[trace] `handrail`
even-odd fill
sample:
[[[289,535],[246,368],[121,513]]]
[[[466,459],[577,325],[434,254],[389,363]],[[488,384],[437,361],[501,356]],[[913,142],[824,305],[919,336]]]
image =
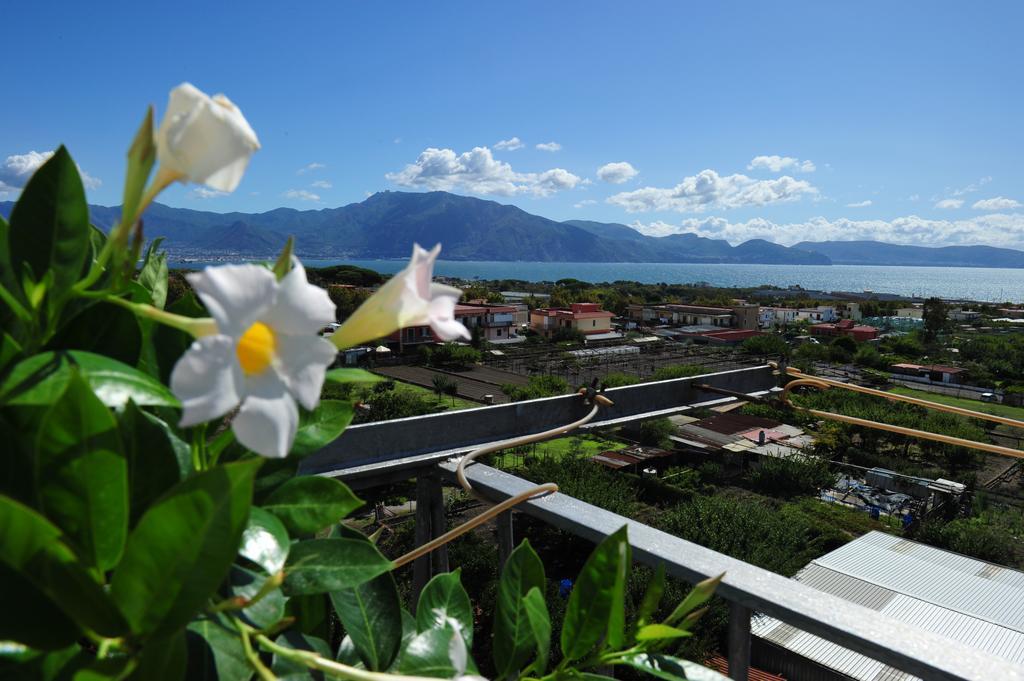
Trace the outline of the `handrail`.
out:
[[[1024,422],[1010,418],[971,410],[912,397],[887,392],[821,377],[812,377],[793,367],[787,367],[786,374],[795,378],[784,385],[781,401],[792,409],[808,413],[816,417],[927,440],[989,452],[1013,458],[1024,459],[1024,451],[998,445],[924,431],[797,405],[792,402],[791,393],[798,387],[812,387],[823,389],[838,388],[875,396],[891,401],[906,402],[929,409],[994,422],[1024,429]]]

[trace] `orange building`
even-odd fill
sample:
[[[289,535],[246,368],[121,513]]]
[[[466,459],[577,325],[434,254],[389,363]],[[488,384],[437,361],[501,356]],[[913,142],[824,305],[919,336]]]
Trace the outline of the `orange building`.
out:
[[[573,303],[570,308],[538,308],[530,312],[530,326],[532,330],[546,337],[550,336],[557,330],[561,328],[569,328],[576,329],[586,335],[607,333],[612,330],[611,321],[614,316],[611,312],[601,310],[598,303]]]

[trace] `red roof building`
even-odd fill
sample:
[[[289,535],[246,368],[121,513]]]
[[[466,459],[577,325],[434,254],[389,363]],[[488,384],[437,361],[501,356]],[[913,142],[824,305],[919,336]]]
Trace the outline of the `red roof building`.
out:
[[[810,331],[813,335],[824,336],[849,336],[858,341],[863,341],[872,340],[878,338],[879,333],[877,328],[871,326],[861,325],[856,325],[854,321],[850,319],[845,319],[835,323],[831,323],[815,324],[810,327]]]
[[[533,330],[542,335],[549,336],[560,328],[574,328],[587,335],[608,333],[611,329],[611,321],[614,316],[611,312],[601,310],[598,303],[573,303],[570,308],[538,308],[530,312],[530,325]]]

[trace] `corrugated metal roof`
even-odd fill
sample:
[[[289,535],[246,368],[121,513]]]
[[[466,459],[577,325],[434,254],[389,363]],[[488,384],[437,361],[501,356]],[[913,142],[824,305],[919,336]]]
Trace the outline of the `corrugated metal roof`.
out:
[[[962,642],[1017,663],[1024,663],[1024,573],[879,532],[871,532],[808,564],[795,578],[817,589],[872,609],[907,623]],[[752,627],[753,634],[854,678],[869,681],[884,678],[910,678],[883,664],[770,618],[755,615]]]

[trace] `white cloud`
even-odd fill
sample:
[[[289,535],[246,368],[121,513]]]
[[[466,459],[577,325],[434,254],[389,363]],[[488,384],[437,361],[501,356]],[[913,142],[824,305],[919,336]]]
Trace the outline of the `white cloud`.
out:
[[[597,203],[597,201],[592,199],[586,199],[574,204],[574,208],[579,209],[589,205],[593,205]]]
[[[675,224],[659,221],[648,223],[634,222],[631,226],[646,234],[654,236],[691,232],[710,238],[725,239],[732,243],[739,243],[750,239],[759,238],[789,245],[802,241],[849,240],[876,240],[890,243],[928,246],[971,245],[980,244],[1012,248],[1024,248],[1024,214],[997,213],[977,216],[961,220],[930,219],[914,215],[887,220],[854,220],[847,218],[828,219],[824,217],[815,217],[803,222],[778,224],[762,218],[755,218],[745,222],[731,222],[721,217],[689,218]]]
[[[964,204],[964,200],[960,199],[944,199],[936,202],[935,204],[935,208],[947,210],[954,209],[959,209]]]
[[[913,194],[908,197],[909,202],[910,201],[915,202],[920,200],[920,194]]]
[[[552,142],[542,143],[536,144],[536,149],[544,151],[553,152],[559,151],[562,147],[559,143],[552,141]]]
[[[10,155],[0,164],[0,193],[6,195],[13,194],[23,188],[33,173],[53,155],[53,151],[39,152],[33,150],[23,154]],[[79,173],[84,187],[90,190],[94,190],[102,186],[102,181],[95,177],[91,176],[78,166]]]
[[[800,200],[804,196],[817,196],[818,190],[806,181],[784,176],[769,180],[757,180],[741,174],[721,176],[713,170],[707,169],[687,178],[673,188],[647,187],[614,195],[607,199],[609,203],[623,207],[628,212],[639,212],[655,210],[698,213],[716,209],[727,209],[763,205]]]
[[[790,169],[796,172],[803,172],[807,173],[814,172],[816,168],[815,164],[809,160],[802,160],[792,157],[784,157],[776,155],[763,155],[754,157],[747,166],[747,170],[766,169],[772,172],[778,172]]]
[[[972,206],[973,209],[990,211],[999,210],[1006,210],[1019,208],[1023,205],[1016,200],[1003,197],[1000,196],[975,202]]]
[[[317,202],[321,199],[319,195],[303,189],[289,189],[283,195],[285,198],[305,201]]]
[[[962,188],[954,189],[949,193],[955,197],[962,196],[966,194],[977,192],[982,187],[991,182],[993,178],[990,176],[986,176]]]
[[[503,150],[514,151],[523,148],[524,145],[519,137],[513,137],[507,140],[502,140],[494,144],[494,149],[499,150]]]
[[[852,208],[867,207],[872,205],[872,200],[863,200],[863,201],[851,203],[846,204],[846,207]]]
[[[532,194],[536,196],[547,196],[558,191],[575,188],[582,181],[579,177],[565,169],[555,168],[539,173],[516,173],[508,163],[495,160],[488,147],[476,147],[470,151],[458,154],[451,149],[428,148],[422,152],[414,163],[409,164],[399,172],[389,173],[384,177],[398,185],[445,191],[461,190],[476,194],[489,194],[505,196],[520,194]]]
[[[202,186],[192,188],[188,195],[190,198],[203,199],[211,199],[226,196],[227,192],[212,189]]]
[[[317,162],[312,162],[301,168],[297,172],[297,174],[303,174],[314,171],[326,168],[326,164]]]
[[[318,180],[311,183],[311,187],[322,189],[330,189],[334,186],[329,181],[325,180]]]
[[[635,177],[639,173],[629,162],[612,162],[602,166],[597,170],[597,174],[600,179],[607,182],[615,184],[621,184],[626,182]]]

